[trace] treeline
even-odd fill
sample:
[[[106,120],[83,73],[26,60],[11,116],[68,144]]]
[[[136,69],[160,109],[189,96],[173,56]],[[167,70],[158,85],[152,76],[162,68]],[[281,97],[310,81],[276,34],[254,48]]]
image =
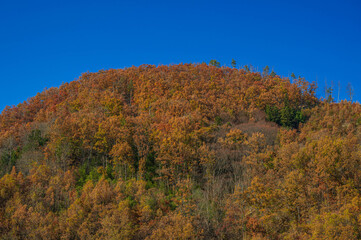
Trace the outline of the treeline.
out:
[[[360,189],[361,185],[360,144],[361,109],[359,104],[347,102],[331,103],[315,98],[315,86],[300,78],[291,81],[273,74],[257,73],[248,70],[216,66],[212,66],[205,64],[185,64],[155,67],[151,65],[83,74],[78,80],[43,92],[16,107],[5,109],[0,116],[0,233],[2,239],[308,239],[356,239],[361,237],[361,206]]]

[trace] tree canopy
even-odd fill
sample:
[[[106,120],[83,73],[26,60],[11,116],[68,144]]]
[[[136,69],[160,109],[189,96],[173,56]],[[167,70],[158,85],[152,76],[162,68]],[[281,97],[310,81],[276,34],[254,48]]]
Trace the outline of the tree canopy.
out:
[[[15,107],[7,107],[0,116],[0,236],[4,239],[323,239],[361,239],[361,134],[361,108],[359,104],[346,101],[338,103],[316,99],[315,85],[300,78],[288,79],[269,73],[269,68],[263,74],[243,69],[223,67],[215,64],[184,64],[165,66],[144,65],[125,69],[115,69],[83,74],[78,80],[44,91]]]

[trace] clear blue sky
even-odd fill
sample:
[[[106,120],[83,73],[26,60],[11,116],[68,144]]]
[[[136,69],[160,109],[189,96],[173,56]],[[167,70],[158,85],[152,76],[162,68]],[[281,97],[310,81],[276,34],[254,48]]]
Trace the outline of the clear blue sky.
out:
[[[130,1],[61,1],[57,0],[45,1],[20,1],[0,1],[0,69],[1,73],[0,104],[0,111],[7,105],[16,105],[35,95],[44,89],[74,80],[84,72],[93,72],[102,69],[121,68],[146,64],[167,64],[208,62],[212,59],[216,59],[223,65],[230,65],[233,57],[239,65],[252,64],[260,69],[268,65],[281,75],[286,76],[293,72],[297,75],[302,75],[309,81],[319,81],[319,97],[323,94],[324,81],[342,82],[341,98],[346,98],[346,82],[351,82],[355,89],[355,100],[361,100],[361,4],[359,0],[319,1],[263,1],[259,0],[237,1],[187,1]]]

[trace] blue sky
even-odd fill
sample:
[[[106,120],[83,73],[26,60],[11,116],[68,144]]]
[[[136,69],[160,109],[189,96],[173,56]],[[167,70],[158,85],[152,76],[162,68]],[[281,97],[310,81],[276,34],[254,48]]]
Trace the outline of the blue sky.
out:
[[[330,85],[332,80],[336,89],[338,80],[342,85],[340,99],[346,98],[346,86],[349,81],[355,89],[355,100],[361,100],[361,2],[356,0],[324,1],[263,1],[259,0],[237,1],[135,1],[58,1],[35,1],[0,1],[0,69],[1,73],[0,104],[0,111],[7,105],[16,105],[46,88],[57,86],[75,79],[85,72],[94,72],[102,69],[121,68],[146,64],[167,64],[208,62],[212,59],[216,59],[223,65],[230,65],[232,58],[236,60],[238,65],[252,64],[260,70],[267,64],[282,76],[287,76],[293,72],[304,77],[309,81],[318,81],[319,87],[318,96],[323,96],[324,80]]]

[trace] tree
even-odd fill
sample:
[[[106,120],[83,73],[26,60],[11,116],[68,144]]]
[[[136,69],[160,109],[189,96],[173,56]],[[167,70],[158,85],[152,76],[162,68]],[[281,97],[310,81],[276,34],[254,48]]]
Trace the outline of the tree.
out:
[[[212,66],[219,67],[220,67],[220,63],[219,62],[215,60],[211,60],[209,64]]]
[[[233,68],[236,68],[236,62],[233,58],[231,64]]]
[[[276,74],[273,69],[272,72],[270,74],[271,77],[275,77],[276,75]]]
[[[269,66],[265,66],[265,68],[263,70],[263,76],[268,76],[269,74],[269,70],[270,70]]]
[[[354,91],[353,87],[350,82],[347,84],[346,90],[348,95],[351,102],[353,101]]]
[[[333,92],[333,88],[331,87],[327,87],[325,93],[326,91],[326,100],[329,104],[330,103],[334,101],[334,98],[332,96]]]
[[[244,68],[246,72],[250,72],[250,69],[248,65],[245,65]]]
[[[287,104],[285,107],[281,109],[280,114],[280,122],[282,126],[287,127],[293,127],[294,125],[294,110],[289,107]]]
[[[274,123],[280,124],[280,113],[279,109],[275,106],[273,106],[267,105],[265,110],[267,117],[266,119],[269,121],[276,122]]]
[[[332,98],[333,90],[333,82],[331,82],[331,86],[329,87],[328,88],[327,82],[325,79],[325,96],[326,102],[330,103],[334,101],[333,96]]]

